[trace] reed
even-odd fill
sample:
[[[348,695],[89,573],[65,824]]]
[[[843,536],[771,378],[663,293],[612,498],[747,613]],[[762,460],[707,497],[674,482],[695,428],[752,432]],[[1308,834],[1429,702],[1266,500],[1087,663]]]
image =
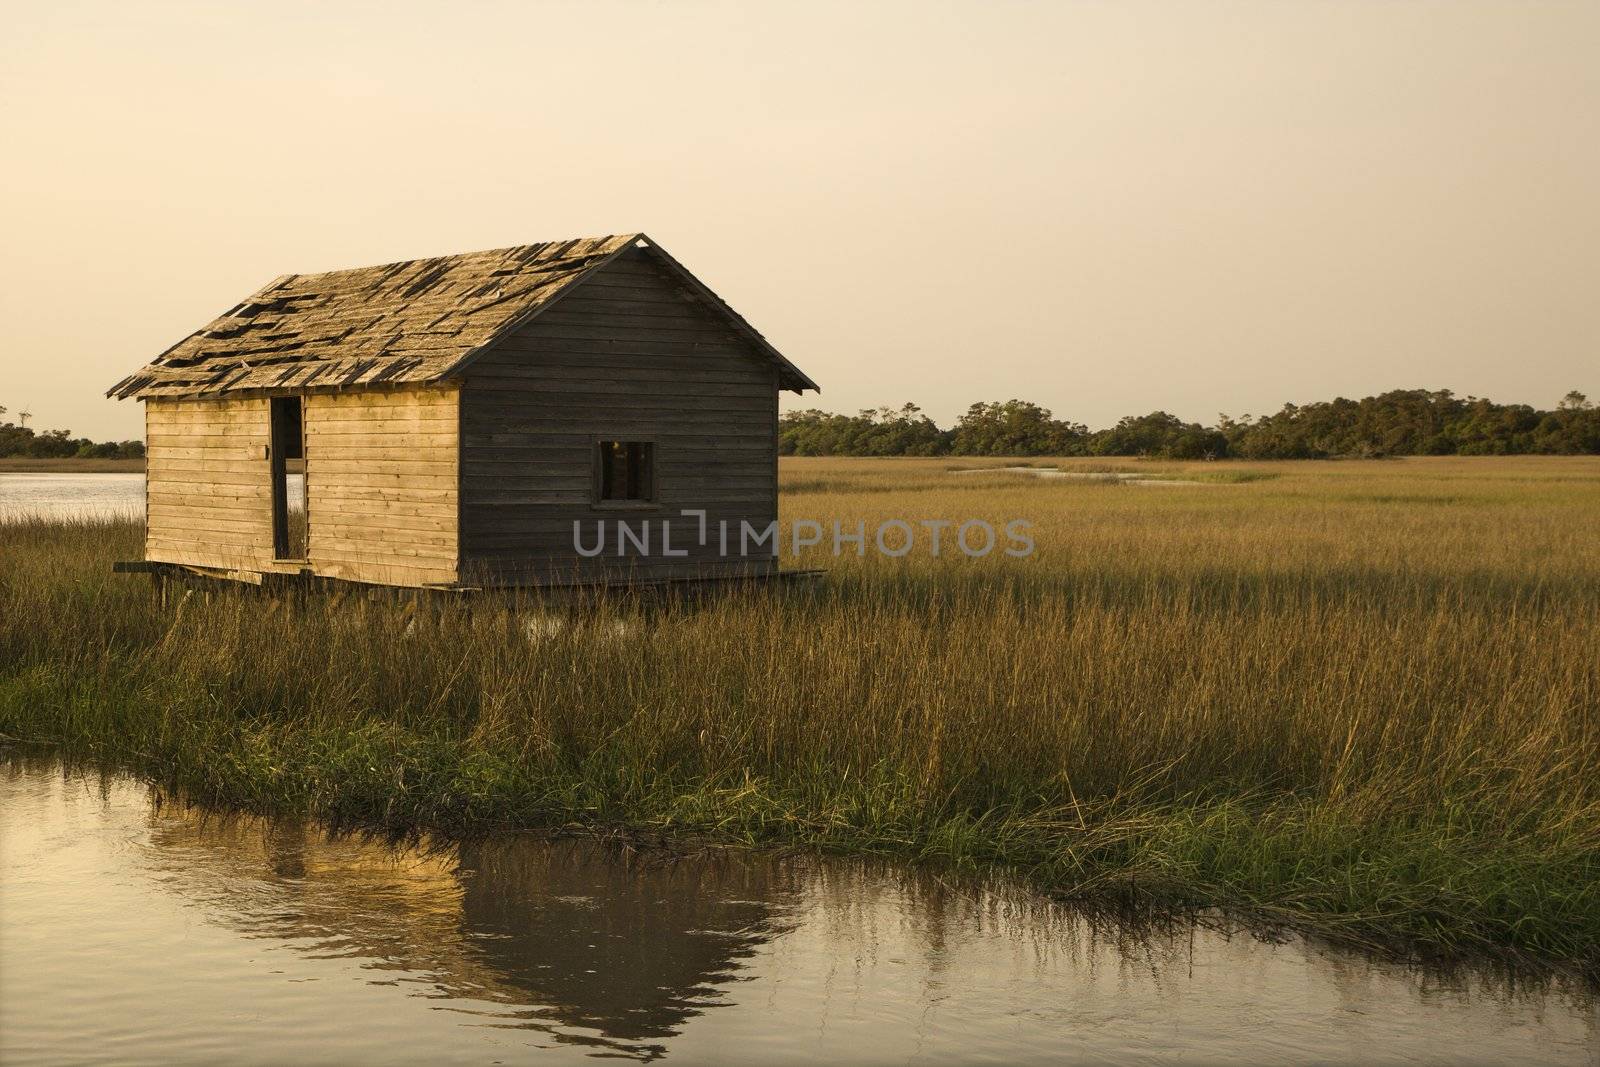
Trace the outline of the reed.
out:
[[[1600,460],[1455,458],[1361,463],[1119,466],[1204,482],[1185,488],[1039,479],[1025,474],[952,474],[940,460],[786,460],[784,516],[873,526],[887,518],[1031,519],[1038,548],[1031,558],[833,556],[826,543],[792,564],[829,567],[825,582],[736,592],[709,603],[643,603],[625,594],[574,607],[492,597],[416,611],[401,600],[276,603],[251,592],[194,596],[161,608],[141,580],[109,574],[109,560],[138,556],[136,524],[14,520],[0,527],[0,732],[134,767],[209,801],[384,829],[476,834],[514,828],[611,828],[881,853],[957,866],[1014,869],[1053,893],[1144,905],[1224,907],[1411,954],[1489,953],[1600,974],[1600,545]]]

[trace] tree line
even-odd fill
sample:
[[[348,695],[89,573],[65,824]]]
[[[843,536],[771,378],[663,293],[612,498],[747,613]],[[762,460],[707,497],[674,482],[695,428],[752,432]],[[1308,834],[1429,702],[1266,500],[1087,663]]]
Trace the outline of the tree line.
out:
[[[1396,390],[1358,400],[1341,399],[1304,405],[1287,404],[1277,413],[1260,417],[1219,415],[1213,426],[1186,421],[1163,411],[1123,418],[1110,428],[1092,431],[1082,424],[1056,418],[1048,408],[1022,400],[974,403],[950,428],[940,428],[914,404],[866,410],[852,416],[811,409],[786,413],[779,420],[780,453],[805,456],[928,456],[951,455],[1036,456],[1140,456],[1168,459],[1283,459],[1439,455],[1600,454],[1600,410],[1580,392],[1569,392],[1552,411],[1455,395],[1449,390]]]
[[[0,458],[24,457],[29,458],[141,458],[146,454],[143,441],[97,442],[87,438],[73,438],[66,429],[41,431],[4,419],[8,409],[0,406]]]
[[[1600,410],[1580,392],[1570,392],[1551,410],[1455,395],[1449,390],[1396,390],[1358,400],[1341,399],[1304,405],[1287,404],[1277,413],[1260,417],[1219,415],[1213,426],[1184,421],[1163,411],[1123,418],[1110,428],[1091,431],[1085,425],[1056,418],[1048,408],[1023,400],[975,403],[948,429],[939,427],[914,404],[865,410],[853,416],[810,409],[786,413],[779,420],[779,452],[803,456],[1137,456],[1184,460],[1226,458],[1282,459],[1435,455],[1600,454]],[[4,420],[8,409],[0,406],[0,457],[65,458],[139,458],[145,454],[142,441],[100,442],[71,436],[68,430],[39,431]]]

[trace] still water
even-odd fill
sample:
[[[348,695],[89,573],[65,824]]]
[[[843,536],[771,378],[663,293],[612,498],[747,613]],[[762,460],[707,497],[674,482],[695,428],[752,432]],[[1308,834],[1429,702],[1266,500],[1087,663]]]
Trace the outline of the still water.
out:
[[[11,757],[0,763],[0,1056],[6,1063],[569,1063],[598,1057],[690,1063],[843,1062],[893,1063],[1168,1062],[1596,1062],[1600,1031],[1596,1001],[1581,990],[1524,985],[1474,974],[1433,975],[1332,950],[1298,938],[1265,941],[1240,931],[1184,924],[1160,930],[1111,927],[1012,888],[967,886],[871,863],[720,852],[677,857],[589,841],[516,839],[432,849],[329,836],[308,824],[199,813],[128,779],[70,774],[54,764]]]
[[[141,517],[144,510],[145,479],[143,473],[24,473],[0,472],[0,519],[21,514],[53,519],[120,516]]]
[[[24,516],[54,519],[114,517],[142,518],[145,505],[145,476],[141,473],[28,473],[0,472],[0,520]],[[304,507],[304,479],[302,474],[291,473],[285,476],[289,507]]]

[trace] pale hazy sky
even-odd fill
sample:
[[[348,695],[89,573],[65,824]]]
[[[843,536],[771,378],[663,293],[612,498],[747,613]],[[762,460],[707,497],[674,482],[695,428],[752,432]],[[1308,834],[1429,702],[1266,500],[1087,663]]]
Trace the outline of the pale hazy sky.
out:
[[[824,387],[797,402],[842,411],[913,400],[945,424],[975,399],[1031,398],[1092,427],[1159,407],[1200,421],[1303,401],[1425,385],[1550,407],[1569,388],[1600,395],[1600,2],[1339,0],[1137,2],[756,4],[58,3],[5,4],[0,47],[0,241],[0,404],[91,437],[138,435],[139,406],[101,399],[104,388],[275,276],[575,236],[646,230],[721,294]]]

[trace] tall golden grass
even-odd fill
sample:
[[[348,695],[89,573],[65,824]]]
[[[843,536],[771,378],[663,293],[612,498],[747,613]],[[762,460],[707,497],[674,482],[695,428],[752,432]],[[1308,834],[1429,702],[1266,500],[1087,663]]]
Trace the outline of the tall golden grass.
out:
[[[1133,902],[1231,907],[1413,952],[1499,952],[1600,973],[1600,459],[1451,459],[1311,464],[1112,465],[1197,482],[1157,487],[950,471],[973,460],[791,460],[782,469],[784,517],[874,527],[885,519],[1030,520],[1037,551],[1026,559],[917,551],[900,560],[815,547],[784,565],[827,567],[822,582],[743,590],[706,604],[645,605],[624,594],[578,608],[492,598],[420,613],[393,602],[278,604],[250,594],[197,596],[163,610],[138,580],[107,574],[109,560],[138,553],[134,524],[13,523],[0,529],[0,731],[128,762],[213,801],[384,827],[474,833],[511,827],[606,826],[874,851],[955,864],[1016,868],[1052,891]]]

